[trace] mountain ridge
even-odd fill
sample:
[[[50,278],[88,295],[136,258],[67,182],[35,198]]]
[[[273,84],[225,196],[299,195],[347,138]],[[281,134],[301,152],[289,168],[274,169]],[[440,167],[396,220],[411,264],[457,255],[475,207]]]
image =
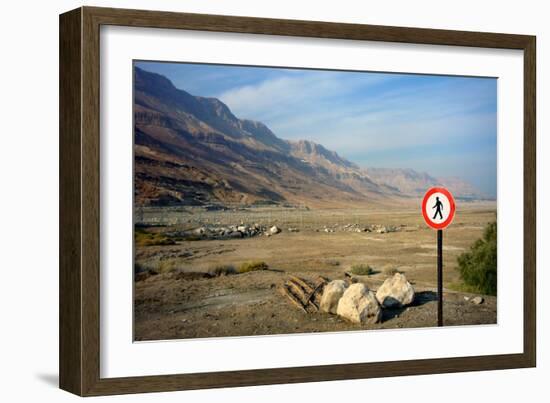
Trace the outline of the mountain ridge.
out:
[[[373,205],[399,203],[416,194],[408,192],[408,187],[393,180],[381,180],[383,172],[373,168],[361,168],[337,153],[309,140],[290,141],[279,138],[264,123],[236,117],[228,106],[218,99],[196,96],[177,88],[164,76],[134,67],[134,140],[135,200],[138,205],[240,205],[263,204],[307,205],[314,207],[340,207],[360,204]]]

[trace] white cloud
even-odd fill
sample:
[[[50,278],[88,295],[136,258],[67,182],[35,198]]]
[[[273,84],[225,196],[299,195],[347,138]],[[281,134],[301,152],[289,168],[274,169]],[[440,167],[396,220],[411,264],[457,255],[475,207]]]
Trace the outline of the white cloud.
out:
[[[322,72],[315,74],[294,74],[266,80],[255,85],[249,85],[226,91],[218,96],[239,117],[261,120],[265,122],[291,118],[308,111],[318,114],[324,106],[330,106],[328,99],[348,94],[356,90],[358,85],[358,80],[349,80],[345,75],[350,73]],[[362,77],[361,83],[362,89],[379,82],[385,78],[380,75]]]

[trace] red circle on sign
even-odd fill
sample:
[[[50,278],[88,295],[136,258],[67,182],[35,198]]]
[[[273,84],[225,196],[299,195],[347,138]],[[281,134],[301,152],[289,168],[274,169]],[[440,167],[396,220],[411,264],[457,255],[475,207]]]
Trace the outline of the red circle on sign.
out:
[[[443,229],[447,227],[452,221],[455,213],[456,207],[454,199],[452,195],[447,189],[438,187],[434,187],[429,189],[424,196],[422,203],[422,212],[424,219],[428,226],[434,229]],[[442,193],[448,199],[450,206],[450,212],[446,220],[440,223],[436,223],[431,220],[426,211],[426,207],[429,197],[435,193]]]

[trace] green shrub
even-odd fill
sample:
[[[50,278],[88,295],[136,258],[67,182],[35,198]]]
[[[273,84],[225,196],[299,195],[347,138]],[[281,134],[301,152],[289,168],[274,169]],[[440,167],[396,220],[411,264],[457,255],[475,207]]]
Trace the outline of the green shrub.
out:
[[[460,277],[465,286],[469,291],[479,293],[490,295],[497,295],[497,225],[494,221],[486,227],[482,239],[478,239],[472,246],[469,251],[462,254],[458,257],[458,261]]]
[[[239,273],[244,273],[252,271],[265,270],[266,270],[270,267],[263,261],[251,261],[247,262],[243,262],[239,268]]]
[[[350,270],[352,274],[359,275],[370,275],[374,274],[374,270],[373,269],[370,265],[366,264],[355,264],[351,266]]]
[[[237,272],[236,268],[232,265],[219,265],[212,267],[209,271],[210,274],[214,276],[223,276],[227,275],[236,274]]]

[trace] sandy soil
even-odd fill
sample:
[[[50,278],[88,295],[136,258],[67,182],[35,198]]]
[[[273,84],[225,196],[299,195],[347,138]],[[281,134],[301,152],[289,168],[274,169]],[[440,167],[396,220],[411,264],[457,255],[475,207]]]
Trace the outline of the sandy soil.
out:
[[[136,263],[149,267],[157,267],[158,274],[135,283],[135,340],[142,340],[276,334],[290,333],[435,326],[437,321],[436,280],[436,233],[425,226],[417,210],[383,212],[358,211],[348,214],[328,210],[300,216],[286,212],[284,221],[279,217],[276,222],[284,232],[270,237],[261,236],[241,239],[185,241],[173,245],[136,247]],[[306,314],[294,307],[275,290],[292,274],[312,281],[320,274],[330,279],[345,278],[344,273],[355,263],[368,263],[376,272],[369,276],[356,276],[374,290],[388,277],[387,270],[396,269],[405,274],[414,287],[417,297],[412,305],[403,309],[385,310],[382,322],[374,325],[354,325],[336,316],[322,313]],[[471,205],[460,209],[453,224],[444,232],[444,311],[445,325],[496,324],[496,297],[484,296],[484,304],[476,305],[465,299],[474,296],[449,290],[449,286],[459,281],[456,258],[481,236],[486,224],[495,220],[495,208],[490,205]],[[191,277],[180,273],[205,272],[220,264],[238,265],[249,260],[264,260],[272,270],[209,278]],[[373,232],[347,232],[341,228],[355,222],[366,224],[399,225],[400,231],[381,234]],[[201,220],[233,219],[228,211],[228,217],[201,217]],[[287,225],[300,226],[300,232],[288,232]],[[172,231],[174,226],[154,228],[159,232]],[[323,232],[324,225],[332,225],[336,232]],[[251,222],[262,217],[247,217]]]

